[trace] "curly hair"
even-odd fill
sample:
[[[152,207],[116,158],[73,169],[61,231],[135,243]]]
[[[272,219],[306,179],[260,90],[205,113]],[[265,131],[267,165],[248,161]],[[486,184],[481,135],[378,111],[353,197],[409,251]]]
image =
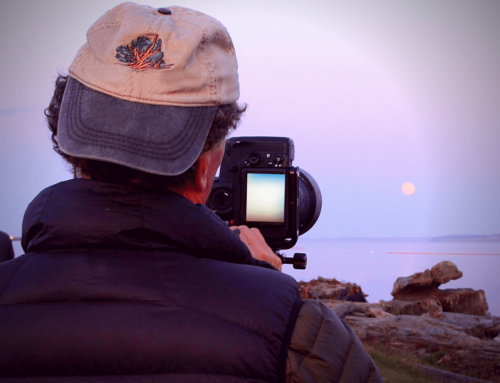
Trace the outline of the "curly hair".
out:
[[[188,180],[193,180],[196,169],[197,162],[182,174],[175,176],[165,176],[153,174],[108,162],[71,156],[61,151],[57,138],[58,121],[63,95],[70,76],[59,74],[55,82],[54,94],[48,107],[44,112],[47,119],[48,126],[52,134],[53,149],[71,166],[74,177],[79,177],[84,174],[95,180],[129,186],[150,188],[162,191],[167,190],[173,186],[180,187],[185,186]],[[215,116],[201,154],[210,150],[216,146],[233,130],[237,127],[243,114],[246,110],[246,105],[240,106],[235,102],[230,104],[219,105],[216,110]]]

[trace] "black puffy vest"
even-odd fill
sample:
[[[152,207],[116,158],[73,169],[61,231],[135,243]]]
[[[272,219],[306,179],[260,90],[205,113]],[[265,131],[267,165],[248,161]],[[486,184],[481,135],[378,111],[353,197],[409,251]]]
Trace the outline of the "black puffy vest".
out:
[[[188,382],[195,381],[284,381],[288,345],[302,301],[299,296],[296,282],[292,278],[252,259],[245,245],[204,205],[195,205],[179,195],[146,193],[141,190],[86,180],[70,180],[45,189],[29,206],[23,222],[23,246],[27,254],[0,265],[0,377],[55,377],[90,380],[103,376],[110,380],[123,380]]]

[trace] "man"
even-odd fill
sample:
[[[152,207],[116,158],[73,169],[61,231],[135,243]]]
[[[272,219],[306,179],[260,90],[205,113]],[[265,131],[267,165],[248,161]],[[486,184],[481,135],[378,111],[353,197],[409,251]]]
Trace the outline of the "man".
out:
[[[47,188],[28,206],[23,223],[23,244],[26,254],[0,267],[0,376],[30,380],[71,379],[91,380],[192,381],[381,381],[378,371],[351,330],[325,306],[314,301],[301,301],[295,280],[279,272],[280,263],[257,230],[240,227],[235,233],[204,205],[223,155],[225,135],[236,126],[244,109],[235,103],[239,96],[236,59],[231,39],[222,24],[207,15],[179,7],[156,9],[125,2],[105,14],[89,30],[86,40],[69,69],[69,77],[60,76],[47,115],[55,150],[73,166],[76,178]]]

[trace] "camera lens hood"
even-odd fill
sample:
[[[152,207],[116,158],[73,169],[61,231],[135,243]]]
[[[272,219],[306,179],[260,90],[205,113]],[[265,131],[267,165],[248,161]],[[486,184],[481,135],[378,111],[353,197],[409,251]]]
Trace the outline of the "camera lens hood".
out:
[[[322,197],[320,189],[314,178],[309,173],[302,169],[300,169],[298,177],[299,177],[298,209],[299,217],[299,236],[305,233],[314,226],[320,215],[322,207]]]

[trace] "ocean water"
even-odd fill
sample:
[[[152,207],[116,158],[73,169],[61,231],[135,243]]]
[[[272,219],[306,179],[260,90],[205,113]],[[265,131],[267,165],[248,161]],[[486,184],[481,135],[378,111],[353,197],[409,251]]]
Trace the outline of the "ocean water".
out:
[[[334,278],[340,281],[356,283],[360,285],[369,302],[392,299],[391,293],[394,283],[398,277],[411,275],[429,269],[439,262],[448,261],[455,263],[463,275],[460,279],[449,282],[440,286],[441,289],[456,288],[471,288],[475,290],[484,290],[491,314],[500,317],[500,243],[458,242],[432,242],[427,239],[405,239],[385,240],[379,239],[355,240],[299,238],[297,247],[283,252],[292,257],[295,252],[303,252],[307,254],[308,262],[306,270],[296,270],[290,265],[283,265],[283,271],[298,280],[308,281],[317,277]]]
[[[462,278],[441,285],[440,289],[456,288],[484,289],[491,314],[500,317],[500,243],[458,242],[431,242],[427,239],[359,240],[320,239],[300,238],[297,247],[283,252],[292,257],[295,252],[305,252],[309,258],[306,270],[296,270],[290,265],[283,265],[283,271],[298,280],[309,281],[318,277],[335,278],[340,281],[356,283],[361,286],[369,302],[392,299],[391,293],[394,283],[398,277],[411,275],[429,269],[436,264],[445,260],[453,262],[463,274]],[[24,253],[18,241],[14,243],[16,257]]]

